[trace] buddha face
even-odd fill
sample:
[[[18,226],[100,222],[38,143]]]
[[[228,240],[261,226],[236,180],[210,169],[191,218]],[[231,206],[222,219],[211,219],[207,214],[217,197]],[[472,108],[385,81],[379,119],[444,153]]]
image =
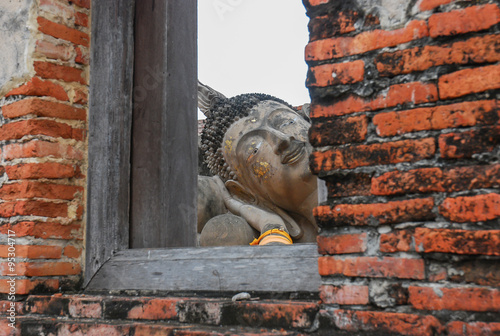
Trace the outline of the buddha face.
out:
[[[235,172],[239,182],[256,196],[263,198],[284,209],[292,212],[302,206],[305,200],[311,196],[316,197],[317,187],[316,177],[312,175],[309,169],[309,158],[312,148],[308,142],[308,131],[310,124],[301,116],[291,109],[284,105],[273,101],[262,101],[251,110],[249,115],[233,123],[227,131],[223,140],[222,147],[225,160]]]

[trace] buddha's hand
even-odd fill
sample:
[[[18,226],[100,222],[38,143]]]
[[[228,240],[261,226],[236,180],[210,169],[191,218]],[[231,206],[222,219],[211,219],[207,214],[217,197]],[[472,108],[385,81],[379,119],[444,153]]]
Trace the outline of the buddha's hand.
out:
[[[214,177],[220,189],[224,202],[229,211],[236,215],[243,217],[252,227],[261,233],[261,237],[259,241],[263,238],[264,235],[269,236],[272,229],[272,236],[280,235],[279,232],[285,237],[284,242],[289,240],[289,245],[293,242],[288,234],[284,220],[280,216],[268,209],[265,209],[254,204],[250,204],[232,196],[225,186],[223,181],[217,176]]]

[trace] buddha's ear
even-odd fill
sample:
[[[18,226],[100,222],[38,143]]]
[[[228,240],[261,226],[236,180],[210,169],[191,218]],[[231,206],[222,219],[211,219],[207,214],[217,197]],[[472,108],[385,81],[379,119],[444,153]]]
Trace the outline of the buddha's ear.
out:
[[[256,202],[256,197],[240,183],[238,181],[232,180],[228,180],[225,184],[226,187],[232,196],[248,204],[255,204]]]

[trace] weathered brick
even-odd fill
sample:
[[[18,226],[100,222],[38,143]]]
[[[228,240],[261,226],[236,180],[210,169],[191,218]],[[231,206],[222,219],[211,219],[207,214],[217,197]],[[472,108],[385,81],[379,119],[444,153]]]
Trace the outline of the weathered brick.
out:
[[[54,44],[48,41],[44,40],[37,40],[35,48],[35,52],[44,56],[50,59],[56,59],[60,60],[67,61],[71,59],[73,55],[73,48],[71,45],[61,44]]]
[[[412,232],[409,230],[397,230],[392,232],[383,234],[380,235],[380,251],[383,252],[393,253],[396,252],[407,252],[412,250],[412,246],[413,238]]]
[[[58,84],[52,82],[48,80],[42,80],[37,77],[33,77],[26,83],[10,91],[5,95],[6,97],[14,95],[39,96],[48,96],[53,97],[59,100],[68,101],[69,97],[63,87]]]
[[[34,68],[37,75],[43,78],[50,79],[55,79],[62,80],[66,82],[78,82],[82,84],[86,84],[87,82],[83,75],[83,70],[67,66],[46,62],[36,61],[34,63]]]
[[[439,95],[441,99],[447,99],[454,98],[466,95],[500,88],[500,65],[489,65],[487,66],[461,70],[448,74],[442,75],[438,80]]]
[[[391,76],[410,73],[418,71],[423,71],[432,67],[449,64],[489,63],[500,61],[500,51],[498,47],[500,44],[500,34],[471,38],[464,41],[457,42],[450,44],[444,44],[436,46],[431,46],[417,47],[378,55],[375,59],[375,63],[378,71],[381,76]]]
[[[435,252],[461,254],[471,254],[500,255],[500,230],[486,230],[474,231],[451,229],[438,229],[416,228],[415,233],[415,243],[417,252],[423,252],[428,253]]]
[[[325,178],[326,183],[328,191],[328,197],[337,197],[360,196],[366,196],[371,195],[371,174],[361,173],[349,173],[347,174],[333,174],[326,177]]]
[[[314,122],[309,131],[309,135],[310,143],[314,146],[325,146],[361,142],[366,139],[368,123],[367,116],[364,115],[358,116],[346,118],[338,117],[330,119],[324,122]]]
[[[80,160],[83,159],[83,153],[72,146],[58,143],[47,142],[47,141],[32,140],[28,142],[20,144],[17,143],[5,145],[2,154],[4,159],[9,161],[18,158],[41,157],[50,157],[70,159]]]
[[[88,91],[84,88],[77,88],[73,90],[72,98],[72,102],[78,104],[87,104],[88,102]]]
[[[308,25],[310,41],[313,41],[347,33],[352,32],[356,30],[355,25],[356,21],[360,18],[360,14],[358,12],[350,10],[345,10],[341,11],[336,11],[322,16],[312,17]]]
[[[500,334],[500,323],[496,322],[471,322],[453,321],[446,324],[447,331],[447,335],[450,336],[494,336]]]
[[[414,169],[406,172],[394,171],[382,174],[381,176],[372,178],[372,183],[371,192],[375,195],[391,195],[417,193],[442,192],[452,192],[482,188],[494,188],[500,186],[500,165],[495,165],[454,167],[450,168],[424,168]]]
[[[455,35],[478,31],[490,28],[492,26],[500,22],[500,10],[496,4],[488,4],[481,6],[474,6],[449,12],[433,14],[428,20],[429,24],[429,32],[431,37]]]
[[[413,162],[433,157],[435,153],[435,141],[432,137],[423,139],[394,141],[396,142],[377,143],[366,145],[354,145],[347,147],[329,150],[323,152],[317,151],[313,152],[311,156],[311,171],[316,174],[320,172],[328,172],[332,170],[343,169],[350,169],[363,166],[369,166],[393,164],[403,162]]]
[[[447,4],[455,0],[421,0],[419,4],[419,9],[422,11],[426,11],[431,10],[441,5]]]
[[[490,259],[476,259],[463,261],[453,264],[452,271],[449,275],[449,280],[453,282],[462,283],[471,283],[483,286],[500,287],[500,269],[498,266],[498,260]]]
[[[365,332],[376,334],[388,334],[414,336],[427,336],[442,335],[444,330],[443,326],[434,316],[426,315],[409,314],[388,312],[339,310],[333,312],[334,325],[340,329],[355,333],[360,332]]]
[[[68,217],[68,203],[56,203],[52,202],[38,201],[31,200],[29,201],[9,201],[0,203],[0,216],[4,217],[23,216],[33,216],[56,217]]]
[[[182,300],[181,298],[109,298],[104,300],[104,307],[103,314],[104,318],[113,319],[127,319],[150,320],[168,320],[177,319],[177,314],[176,307],[178,302]]]
[[[81,266],[78,264],[66,262],[16,262],[16,274],[19,276],[26,276],[30,277],[35,276],[48,276],[71,275],[81,274]],[[6,275],[10,273],[5,262],[0,264],[0,275]]]
[[[80,7],[90,9],[91,1],[92,0],[70,0],[70,2]]]
[[[328,206],[320,206],[315,208],[313,212],[318,223],[321,227],[351,225],[359,226],[370,225],[376,225],[400,223],[410,221],[421,221],[433,219],[434,215],[432,211],[434,204],[433,198],[425,198],[423,199],[415,199],[389,202],[385,203],[359,204],[339,204],[332,207]]]
[[[439,207],[439,212],[445,217],[451,221],[456,222],[474,222],[492,220],[500,217],[500,194],[491,193],[489,194],[473,196],[468,196],[452,198],[446,198]]]
[[[445,105],[427,108],[420,108],[397,112],[380,113],[374,116],[373,123],[377,126],[376,131],[379,136],[393,136],[412,132],[428,130],[437,130],[449,128],[463,127],[479,125],[486,125],[495,124],[498,120],[499,106],[497,101],[493,100],[483,100],[485,101],[464,102],[455,104]]]
[[[421,310],[436,310],[483,311],[494,311],[498,312],[500,309],[500,293],[497,289],[480,288],[458,287],[451,288],[441,287],[429,287],[409,286],[409,303],[415,308]]]
[[[81,248],[77,248],[71,245],[67,245],[64,249],[64,256],[71,258],[79,258],[82,254],[82,250]]]
[[[72,296],[68,304],[68,308],[69,316],[73,317],[82,318],[88,318],[97,319],[102,317],[102,298],[98,297],[76,297]]]
[[[384,91],[371,98],[363,98],[355,95],[351,95],[344,99],[336,102],[330,105],[311,104],[311,118],[339,116],[357,112],[374,111],[385,108],[412,103],[419,104],[433,102],[438,99],[438,94],[436,85],[431,83],[429,84],[418,82],[411,82],[409,83],[393,85]]]
[[[0,198],[4,200],[12,200],[30,198],[44,198],[49,199],[72,200],[76,198],[78,194],[83,194],[83,187],[77,186],[30,181],[23,181],[9,184],[3,184],[0,188]]]
[[[36,289],[39,292],[53,292],[58,289],[60,284],[59,279],[16,279],[16,294],[21,295],[29,294],[31,292]],[[7,279],[0,279],[0,293],[9,293],[10,286]]]
[[[489,152],[495,149],[500,143],[500,126],[487,126],[458,133],[449,133],[440,135],[438,140],[441,157],[448,159],[469,158],[474,154],[479,153]]]
[[[323,256],[318,258],[319,272],[321,276],[332,276],[339,275],[351,277],[364,277],[387,278],[416,279],[423,280],[425,277],[425,272],[424,261],[421,259],[411,259],[388,257],[379,258],[375,257],[354,257],[342,258],[330,256]]]
[[[58,121],[39,119],[29,119],[0,125],[0,140],[7,140],[20,139],[27,135],[43,135],[51,137],[59,137],[69,139],[74,139],[80,141],[84,139],[84,129],[77,129],[73,128],[67,124],[56,122]]]
[[[13,304],[14,309],[15,313],[19,316],[24,313],[24,302],[15,302],[8,300],[0,300],[0,316],[5,316],[10,314],[11,313],[6,310],[11,309],[11,304]],[[0,330],[4,330],[2,329],[0,328]]]
[[[367,248],[367,233],[363,233],[359,234],[345,234],[329,236],[317,236],[318,252],[321,254],[335,254],[352,253],[356,253],[365,252]]]
[[[284,326],[288,326],[292,328],[310,328],[313,323],[315,315],[319,308],[317,302],[306,302],[285,300],[287,301],[263,301],[259,302],[245,301],[238,301],[224,306],[222,310],[222,317],[221,324],[233,324],[235,320],[243,325],[256,327],[277,328]],[[197,323],[196,321],[191,321]]]
[[[75,25],[84,27],[88,27],[89,23],[89,18],[87,14],[79,12],[75,12]]]
[[[41,259],[60,259],[62,255],[62,247],[58,246],[34,245],[15,245],[15,251],[14,253],[16,258]],[[8,258],[11,251],[9,251],[9,245],[0,245],[0,258]]]
[[[78,63],[88,65],[90,61],[90,56],[88,48],[86,48],[78,46],[78,47],[75,48],[76,52],[75,62]]]
[[[364,62],[361,60],[355,60],[357,61],[330,64],[326,64],[310,67],[309,70],[306,82],[306,87],[322,87],[343,84],[351,84],[362,81],[364,78]]]
[[[369,303],[369,293],[368,286],[358,285],[347,285],[339,286],[325,285],[321,285],[320,288],[320,297],[323,304],[353,305],[365,305]]]
[[[42,17],[37,17],[38,26],[38,30],[43,33],[48,35],[88,47],[90,43],[90,39],[89,35],[85,33],[58,23],[53,22]]]
[[[305,5],[314,6],[312,7],[318,6],[322,4],[325,4],[329,2],[329,0],[306,0],[307,2],[307,4]]]
[[[37,98],[28,98],[2,107],[3,116],[6,118],[15,118],[28,115],[35,115],[41,117],[50,117],[74,120],[86,120],[87,115],[85,109],[73,107],[73,106],[57,102],[50,101]]]
[[[78,224],[69,224],[65,225],[53,222],[19,222],[17,223],[0,225],[0,234],[7,234],[8,230],[12,230],[16,233],[16,237],[32,237],[46,239],[70,239],[83,240],[83,233],[82,226]]]
[[[48,162],[44,163],[23,163],[15,165],[5,166],[5,170],[9,179],[9,180],[32,179],[39,179],[43,178],[52,179],[56,179],[82,177],[82,174],[79,166],[70,164],[65,164],[53,162]]]
[[[359,54],[378,49],[394,46],[429,36],[429,34],[426,22],[416,20],[410,22],[403,28],[391,31],[379,30],[375,30],[361,33],[353,37],[341,37],[325,39],[311,42],[306,46],[305,53],[306,61],[319,61]]]

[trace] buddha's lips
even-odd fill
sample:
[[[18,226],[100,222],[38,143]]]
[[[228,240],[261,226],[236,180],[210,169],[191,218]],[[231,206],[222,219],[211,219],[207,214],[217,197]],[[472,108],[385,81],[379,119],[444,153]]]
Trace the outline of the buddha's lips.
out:
[[[296,162],[301,158],[304,153],[305,145],[305,143],[298,141],[292,141],[290,145],[286,151],[282,154],[282,158],[281,163],[284,164],[292,164]]]

